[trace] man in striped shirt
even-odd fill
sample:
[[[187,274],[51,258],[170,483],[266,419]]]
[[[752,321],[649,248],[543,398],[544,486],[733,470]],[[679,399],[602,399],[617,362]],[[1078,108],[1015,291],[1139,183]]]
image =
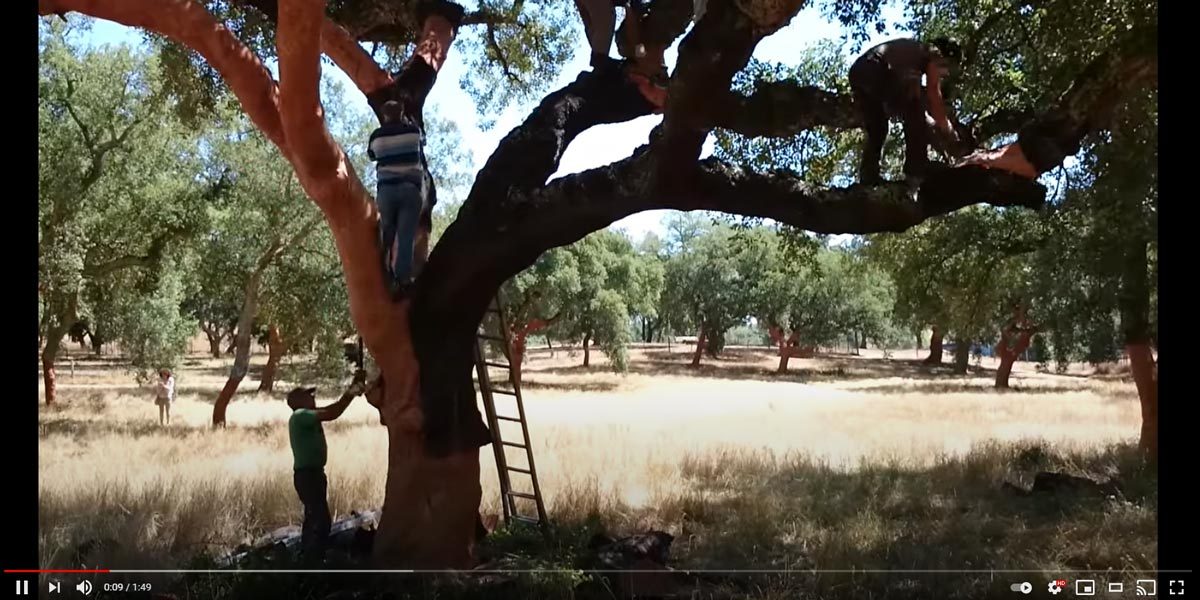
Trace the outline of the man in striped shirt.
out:
[[[384,103],[382,109],[382,125],[371,134],[368,144],[368,155],[376,164],[376,202],[380,214],[379,231],[385,271],[388,276],[393,294],[405,295],[411,283],[414,244],[418,223],[426,202],[425,170],[426,166],[423,150],[423,132],[415,120],[403,113],[402,102],[393,100]]]

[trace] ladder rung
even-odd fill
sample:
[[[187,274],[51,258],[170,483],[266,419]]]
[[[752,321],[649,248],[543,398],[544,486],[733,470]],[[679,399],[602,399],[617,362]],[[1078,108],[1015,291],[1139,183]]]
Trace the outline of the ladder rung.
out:
[[[517,467],[507,466],[506,467],[507,470],[513,471],[525,474],[532,475],[532,471],[527,469]]]
[[[531,494],[509,490],[507,493],[508,495],[528,499],[533,500],[537,500],[537,495]]]
[[[518,515],[514,514],[509,517],[513,520],[520,521],[535,525],[541,524],[539,520],[535,518]]]
[[[502,420],[520,423],[522,422],[520,418],[502,415],[496,415],[496,419]]]
[[[517,395],[515,391],[511,390],[492,388],[490,391],[493,393],[498,393],[506,395],[515,396]]]
[[[484,360],[484,365],[491,367],[508,369],[512,365],[504,363],[497,363]]]
[[[528,447],[522,444],[516,443],[515,442],[501,441],[501,444],[507,446],[525,449],[528,449]]]

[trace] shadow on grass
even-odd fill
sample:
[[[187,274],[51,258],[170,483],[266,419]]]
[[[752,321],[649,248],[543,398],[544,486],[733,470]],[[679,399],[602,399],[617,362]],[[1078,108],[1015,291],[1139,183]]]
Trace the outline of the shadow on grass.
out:
[[[59,436],[80,439],[110,435],[129,438],[166,437],[181,439],[216,431],[233,431],[250,434],[255,437],[268,437],[287,430],[286,422],[274,421],[248,425],[229,423],[224,428],[214,428],[210,425],[189,425],[178,422],[163,427],[157,422],[157,413],[149,414],[144,421],[120,421],[79,419],[68,417],[54,417],[44,418],[39,421],[39,437],[45,438]],[[341,420],[322,424],[326,434],[342,432],[367,427],[376,427],[378,422]]]
[[[157,414],[148,414],[146,421],[116,421],[79,419],[55,417],[44,419],[39,422],[39,437],[63,436],[77,439],[110,435],[133,438],[160,437],[184,438],[213,430],[210,425],[196,426],[177,423],[162,427],[157,420]],[[266,436],[287,425],[273,422],[247,426],[230,425],[226,428],[251,432],[257,435]]]
[[[628,372],[648,376],[670,375],[685,377],[734,380],[753,380],[771,382],[799,382],[803,383],[891,378],[926,380],[965,376],[954,372],[950,364],[928,365],[919,360],[883,359],[862,358],[849,356],[817,356],[820,366],[812,367],[798,366],[811,359],[794,359],[786,373],[778,373],[774,367],[764,367],[761,362],[764,356],[775,357],[767,351],[738,350],[725,352],[716,360],[706,356],[696,368],[692,366],[688,357],[663,351],[647,351],[643,358],[631,362]],[[577,375],[596,372],[597,368],[574,365],[565,367],[527,368],[525,378],[534,377],[538,374]],[[974,377],[993,376],[995,371],[989,368],[970,366],[966,375]]]
[[[885,384],[864,386],[855,388],[856,392],[884,394],[924,394],[928,395],[966,393],[973,394],[982,394],[991,393],[996,395],[1017,394],[1056,394],[1090,390],[1091,388],[1085,385],[1070,387],[1034,387],[1014,386],[1007,388],[997,388],[991,385],[983,385],[968,383],[923,383],[915,385],[899,384]]]
[[[523,376],[521,386],[523,390],[542,390],[588,392],[606,392],[615,390],[620,387],[620,382],[604,381],[543,381]]]

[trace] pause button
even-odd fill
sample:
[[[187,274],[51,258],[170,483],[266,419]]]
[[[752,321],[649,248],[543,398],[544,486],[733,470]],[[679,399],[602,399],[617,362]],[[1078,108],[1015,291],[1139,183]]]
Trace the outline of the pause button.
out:
[[[29,580],[17,580],[16,583],[16,595],[20,596],[29,594]]]

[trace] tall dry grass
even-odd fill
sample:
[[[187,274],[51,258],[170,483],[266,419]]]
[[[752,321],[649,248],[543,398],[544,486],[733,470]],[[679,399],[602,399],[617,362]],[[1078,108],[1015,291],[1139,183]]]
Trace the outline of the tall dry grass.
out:
[[[1019,365],[1010,392],[993,391],[987,371],[962,377],[923,373],[908,363],[849,357],[793,361],[794,374],[775,376],[770,353],[745,350],[696,371],[685,369],[686,348],[660,349],[634,350],[632,374],[615,376],[599,365],[585,372],[567,352],[535,352],[526,368],[526,407],[542,486],[552,519],[562,523],[599,523],[616,532],[657,526],[678,536],[672,554],[681,565],[697,568],[999,568],[1147,569],[1155,565],[1153,480],[1121,445],[1134,441],[1140,418],[1134,386],[1128,382],[1036,373],[1031,365]],[[108,567],[170,568],[199,553],[217,553],[282,526],[299,523],[300,510],[292,488],[286,422],[289,412],[279,396],[241,394],[229,408],[229,428],[210,430],[211,400],[223,379],[212,361],[197,361],[179,374],[181,393],[169,428],[159,428],[149,389],[137,389],[123,373],[103,365],[78,366],[74,380],[64,378],[60,406],[40,412],[40,522],[43,565],[99,564]],[[374,411],[359,399],[338,422],[327,425],[331,509],[337,514],[381,505],[387,440]],[[1129,479],[1127,496],[1050,506],[1002,494],[1003,481],[1026,482],[1038,468]],[[490,448],[482,448],[484,512],[498,512],[498,492]],[[322,401],[333,400],[337,390],[323,390]],[[509,449],[513,463],[524,459]]]

